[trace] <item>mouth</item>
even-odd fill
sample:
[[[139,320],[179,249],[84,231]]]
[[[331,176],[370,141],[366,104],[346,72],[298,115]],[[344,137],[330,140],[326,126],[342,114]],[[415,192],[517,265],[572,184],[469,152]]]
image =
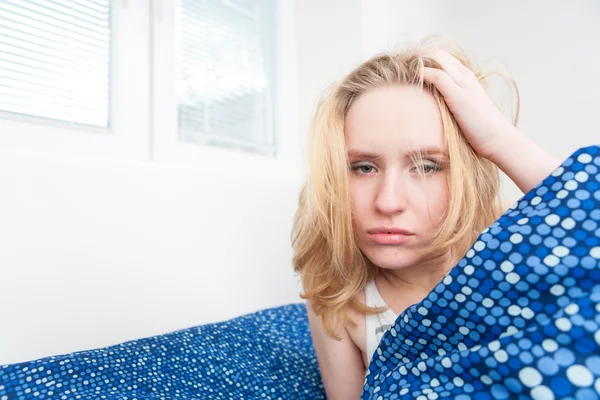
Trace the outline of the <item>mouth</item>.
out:
[[[379,244],[401,244],[406,242],[412,238],[415,234],[412,232],[403,229],[392,227],[378,227],[367,230],[369,237],[375,242]]]
[[[387,227],[381,226],[383,227],[378,227],[372,228],[368,230],[367,231],[368,234],[394,234],[410,236],[415,234],[412,232],[404,229],[393,227]]]

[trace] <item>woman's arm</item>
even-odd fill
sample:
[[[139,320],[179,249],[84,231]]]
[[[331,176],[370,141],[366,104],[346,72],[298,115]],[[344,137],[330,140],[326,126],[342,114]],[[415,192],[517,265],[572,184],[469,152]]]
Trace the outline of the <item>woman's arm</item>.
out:
[[[556,168],[560,165],[560,161],[542,149],[529,139],[508,121],[495,105],[472,71],[451,55],[443,50],[435,49],[432,53],[443,69],[425,68],[425,80],[434,85],[444,97],[445,101],[468,141],[477,153],[493,162],[525,193],[529,191]]]
[[[319,318],[312,309],[309,302],[307,302],[307,310],[311,333],[321,375],[328,400],[344,400],[360,398],[364,382],[365,370],[360,351],[351,339],[344,327],[339,334],[341,340],[337,340],[329,336],[324,330]]]
[[[519,188],[524,193],[528,192],[560,165],[560,160],[545,151],[528,138],[515,127],[511,125],[493,146],[488,159],[496,164]]]

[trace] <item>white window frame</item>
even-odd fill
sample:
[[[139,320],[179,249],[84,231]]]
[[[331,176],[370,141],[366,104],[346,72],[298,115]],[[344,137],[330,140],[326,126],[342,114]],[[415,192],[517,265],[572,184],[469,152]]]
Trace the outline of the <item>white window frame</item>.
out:
[[[148,37],[150,30],[150,6],[147,0],[114,0],[111,4],[111,47],[109,128],[101,128],[6,112],[0,112],[0,153],[17,154],[29,154],[46,157],[127,160],[148,160],[150,156],[150,53]]]
[[[204,166],[208,170],[227,169],[231,164],[242,165],[247,162],[255,170],[267,168],[261,171],[281,174],[298,173],[298,136],[305,137],[297,134],[296,122],[297,108],[295,25],[295,0],[277,1],[276,20],[274,114],[274,124],[276,151],[275,157],[266,156],[236,149],[226,149],[214,146],[183,142],[179,140],[177,118],[176,74],[175,17],[175,0],[154,0],[152,4],[152,71],[153,93],[152,99],[153,151],[153,159],[162,163]]]
[[[6,156],[26,154],[46,158],[90,159],[132,161],[151,161],[160,163],[203,166],[212,171],[222,167],[231,170],[231,165],[248,165],[252,170],[287,177],[298,174],[303,152],[297,149],[305,147],[305,135],[298,135],[297,113],[296,20],[296,0],[277,1],[276,20],[274,114],[273,126],[277,151],[275,157],[206,145],[183,142],[179,140],[177,121],[177,100],[175,90],[175,15],[174,0],[112,0],[111,38],[110,101],[110,126],[106,129],[5,112],[0,112],[0,154]]]

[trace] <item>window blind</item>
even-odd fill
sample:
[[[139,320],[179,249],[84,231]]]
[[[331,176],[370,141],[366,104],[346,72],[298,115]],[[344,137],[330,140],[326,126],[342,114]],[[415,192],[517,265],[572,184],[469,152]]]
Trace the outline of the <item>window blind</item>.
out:
[[[101,127],[109,126],[110,62],[110,0],[0,0],[0,111]]]
[[[273,154],[275,147],[273,128],[273,105],[275,0],[179,0],[176,16],[178,122],[180,137],[182,141],[208,143],[224,147],[235,147],[258,153]]]

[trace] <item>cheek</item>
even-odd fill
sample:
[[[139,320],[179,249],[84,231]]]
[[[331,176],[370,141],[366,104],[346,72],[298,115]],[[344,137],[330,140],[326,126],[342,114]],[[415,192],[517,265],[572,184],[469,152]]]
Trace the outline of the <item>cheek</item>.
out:
[[[429,215],[431,220],[436,223],[442,219],[448,209],[449,201],[449,191],[444,177],[440,176],[429,182],[425,191],[425,195],[423,198],[424,211]]]
[[[350,184],[350,190],[351,202],[353,217],[353,225],[360,225],[363,220],[368,217],[371,202],[369,188],[364,183],[357,180],[351,179]]]

